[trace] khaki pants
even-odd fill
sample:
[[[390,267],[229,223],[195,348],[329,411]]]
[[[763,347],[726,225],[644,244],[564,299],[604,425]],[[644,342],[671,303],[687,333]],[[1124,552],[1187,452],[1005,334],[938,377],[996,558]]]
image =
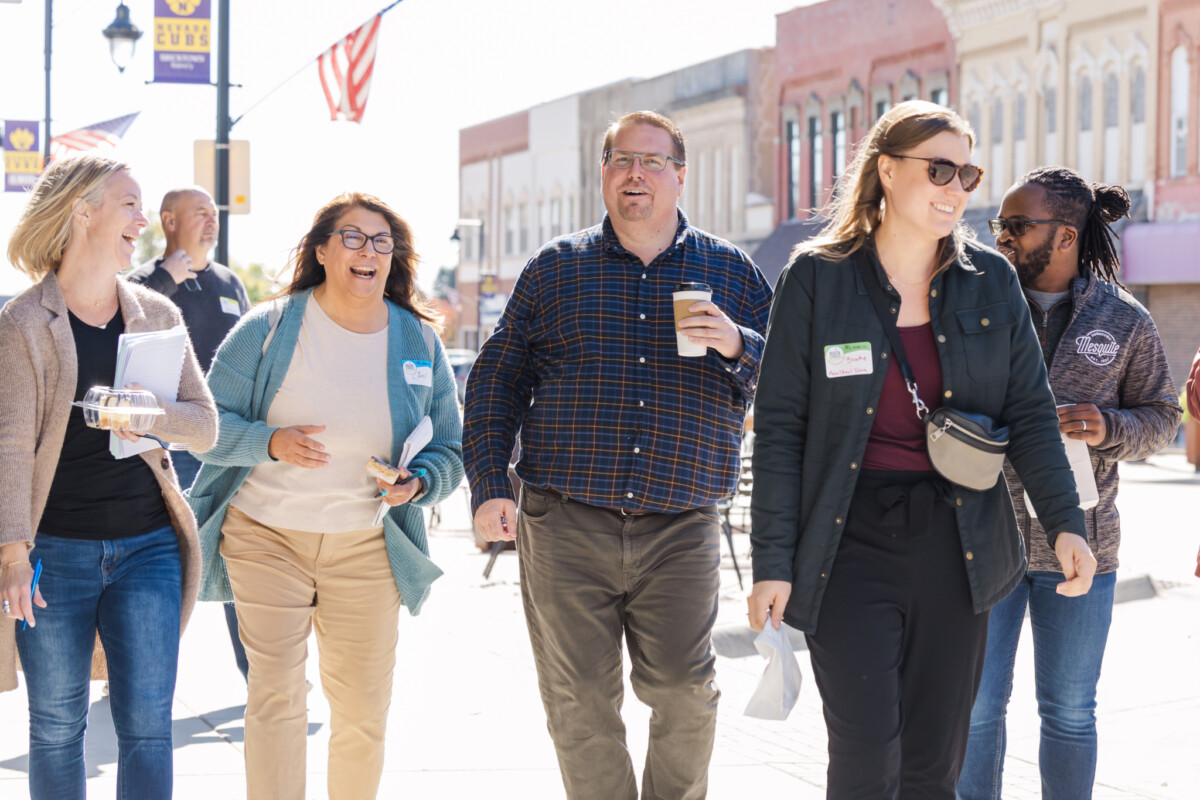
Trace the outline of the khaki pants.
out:
[[[220,550],[225,559],[235,599],[238,620],[249,663],[245,748],[248,800],[302,800],[305,796],[307,718],[305,676],[308,637],[315,624],[323,689],[332,710],[327,789],[331,800],[375,798],[383,769],[386,720],[392,692],[400,599],[390,568],[382,529],[325,534],[269,528],[230,506],[225,519]]]

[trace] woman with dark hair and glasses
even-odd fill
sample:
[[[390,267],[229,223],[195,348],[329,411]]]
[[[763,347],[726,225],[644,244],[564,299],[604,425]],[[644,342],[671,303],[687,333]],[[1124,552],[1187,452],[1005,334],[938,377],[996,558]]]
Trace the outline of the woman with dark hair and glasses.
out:
[[[417,614],[441,571],[430,560],[421,508],[443,500],[462,480],[461,426],[453,376],[414,283],[416,262],[409,226],[379,198],[357,193],[340,195],[320,210],[294,253],[294,279],[282,295],[245,315],[218,349],[208,377],[222,421],[217,446],[200,456],[203,464],[189,498],[200,525],[204,574],[200,599],[234,601],[249,663],[245,748],[248,799],[299,800],[305,797],[306,710],[305,664],[309,631],[316,629],[323,688],[332,710],[328,779],[330,798],[375,798],[383,768],[385,727],[391,694],[400,605]],[[433,434],[393,485],[369,476],[365,466],[372,457],[397,466],[407,437],[427,415]],[[391,507],[377,524],[380,500]]]
[[[1029,514],[1023,496],[1026,482],[1008,470],[1008,484],[1029,557],[1029,567],[1013,591],[993,608],[987,635],[987,654],[980,687],[972,712],[969,742],[957,793],[962,800],[996,800],[1001,794],[1006,741],[1006,710],[1011,692],[1016,654],[1027,611],[1032,634],[1036,693],[1042,723],[1038,758],[1044,796],[1063,800],[1090,799],[1097,765],[1096,692],[1112,614],[1121,526],[1116,507],[1119,461],[1147,458],[1174,439],[1182,413],[1162,343],[1150,314],[1119,283],[1120,262],[1111,225],[1128,214],[1131,200],[1123,187],[1090,183],[1068,167],[1043,167],[1026,174],[1004,195],[999,218],[990,221],[998,249],[1011,262],[1022,285],[1040,342],[1058,408],[1058,427],[1063,436],[1085,444],[1096,489],[1085,517],[1098,563],[1091,591],[1083,598],[1064,597],[1055,589],[1063,578],[1054,553],[1047,547],[1042,520]]]
[[[976,244],[959,223],[970,191],[978,186],[983,171],[970,163],[974,132],[953,110],[912,100],[893,107],[871,128],[827,207],[828,225],[816,239],[801,246],[780,279],[775,295],[755,403],[756,437],[752,506],[754,586],[748,602],[752,627],[787,622],[805,632],[829,734],[829,798],[953,798],[965,748],[969,715],[983,663],[989,608],[1009,592],[1025,570],[1024,551],[1004,480],[978,492],[949,482],[933,469],[919,405],[978,414],[1009,428],[1008,456],[1026,483],[1066,577],[1058,591],[1071,596],[1087,592],[1094,567],[1040,352],[1014,271],[999,254]],[[914,379],[907,383],[897,362],[904,356]],[[891,350],[892,336],[903,346],[903,354]]]

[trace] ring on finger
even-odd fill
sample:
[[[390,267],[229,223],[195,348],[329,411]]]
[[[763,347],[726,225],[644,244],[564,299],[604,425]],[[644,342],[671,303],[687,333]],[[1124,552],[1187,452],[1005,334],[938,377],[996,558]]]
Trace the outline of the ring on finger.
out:
[[[1087,430],[1087,424],[1086,420],[1083,420],[1083,427],[1082,429],[1085,433]]]
[[[0,605],[0,609],[6,615],[10,613],[11,609],[10,600],[4,599]]]

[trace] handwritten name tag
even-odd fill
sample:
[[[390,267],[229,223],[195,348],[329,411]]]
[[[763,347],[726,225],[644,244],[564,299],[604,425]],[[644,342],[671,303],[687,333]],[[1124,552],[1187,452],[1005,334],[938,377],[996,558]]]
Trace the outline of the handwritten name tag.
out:
[[[403,371],[406,382],[413,385],[417,385],[429,387],[432,385],[432,366],[430,361],[424,360],[405,360],[403,363]]]
[[[873,370],[873,364],[870,341],[825,346],[824,353],[826,372],[827,377],[832,378],[871,374]]]

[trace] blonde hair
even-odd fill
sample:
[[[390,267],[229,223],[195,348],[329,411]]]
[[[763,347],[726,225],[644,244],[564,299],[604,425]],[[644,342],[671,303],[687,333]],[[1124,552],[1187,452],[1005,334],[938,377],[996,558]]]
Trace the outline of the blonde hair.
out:
[[[952,110],[930,102],[915,100],[901,103],[888,110],[874,125],[859,146],[851,164],[838,181],[831,199],[818,215],[829,220],[816,237],[797,246],[791,256],[810,253],[835,261],[840,261],[865,246],[884,216],[884,190],[879,174],[878,160],[881,155],[902,154],[942,132],[950,132],[966,139],[973,149],[975,135],[970,125]],[[953,231],[939,243],[937,258],[939,272],[958,259],[965,259],[965,243],[975,241],[974,234],[961,220]]]
[[[118,172],[130,168],[125,163],[96,154],[84,154],[53,162],[42,174],[31,191],[29,201],[21,215],[7,247],[8,259],[17,269],[36,281],[59,267],[64,253],[71,241],[71,223],[75,200],[82,199],[94,208],[100,205],[108,180]]]

